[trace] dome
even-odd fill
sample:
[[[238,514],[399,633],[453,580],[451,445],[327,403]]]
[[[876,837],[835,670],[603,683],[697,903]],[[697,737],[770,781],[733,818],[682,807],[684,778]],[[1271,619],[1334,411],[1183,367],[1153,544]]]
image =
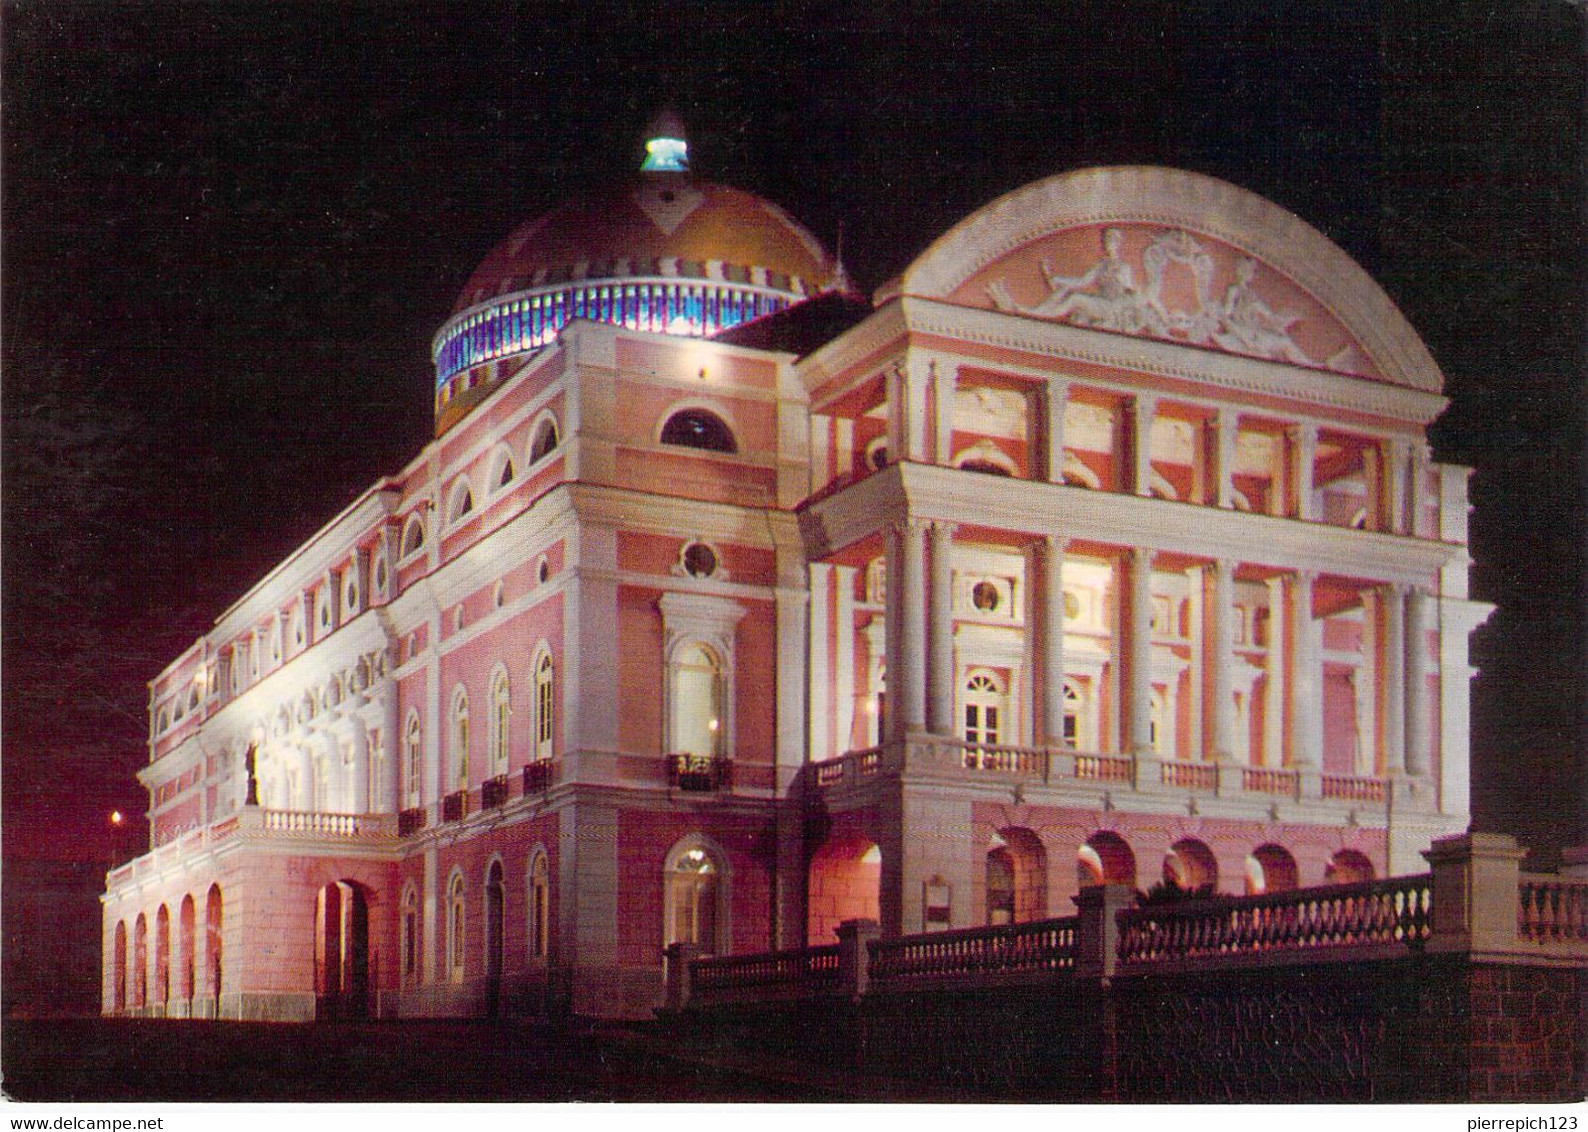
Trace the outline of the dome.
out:
[[[837,275],[834,261],[812,234],[779,207],[751,193],[679,174],[651,173],[622,188],[564,204],[518,228],[486,256],[463,289],[454,308],[455,315],[498,297],[548,283],[580,279],[668,276],[749,282],[752,275],[774,290],[816,293],[831,285]]]
[[[705,337],[775,312],[841,284],[841,267],[812,234],[780,208],[755,194],[693,177],[687,171],[687,147],[680,137],[659,135],[648,141],[646,164],[632,181],[565,203],[520,226],[487,255],[469,279],[433,345],[438,433],[458,419],[498,375],[484,368],[497,360],[545,346],[572,319],[582,318],[644,331]]]

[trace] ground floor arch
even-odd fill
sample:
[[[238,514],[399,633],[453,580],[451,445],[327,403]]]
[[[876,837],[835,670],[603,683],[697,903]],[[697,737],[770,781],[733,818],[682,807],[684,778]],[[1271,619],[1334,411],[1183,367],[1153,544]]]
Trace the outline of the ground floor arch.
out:
[[[1137,871],[1135,855],[1127,841],[1117,833],[1105,830],[1093,833],[1080,848],[1077,855],[1078,884],[1082,887],[1103,884],[1117,884],[1135,888],[1137,883],[1136,876]]]
[[[1359,883],[1374,880],[1376,875],[1373,864],[1366,854],[1358,850],[1346,848],[1338,851],[1331,858],[1326,867],[1324,883],[1329,884]]]
[[[223,898],[219,884],[211,884],[205,902],[205,953],[204,968],[206,980],[206,991],[216,1005],[215,1014],[219,1014],[219,1002],[223,986]]]
[[[1282,846],[1269,843],[1257,847],[1246,860],[1246,892],[1250,894],[1291,891],[1299,887],[1299,870],[1294,856]]]
[[[1047,914],[1048,891],[1046,851],[1039,837],[1028,828],[1009,827],[993,833],[985,859],[986,894],[985,901],[985,920],[990,925],[1024,922],[1045,918]]]
[[[314,975],[317,1016],[323,1018],[355,1018],[367,1016],[369,1007],[369,941],[368,898],[363,886],[347,879],[325,884],[317,893],[314,948]]]
[[[1186,838],[1175,842],[1165,856],[1162,871],[1163,880],[1186,892],[1201,890],[1216,890],[1218,882],[1218,867],[1215,855],[1205,843],[1196,839]]]

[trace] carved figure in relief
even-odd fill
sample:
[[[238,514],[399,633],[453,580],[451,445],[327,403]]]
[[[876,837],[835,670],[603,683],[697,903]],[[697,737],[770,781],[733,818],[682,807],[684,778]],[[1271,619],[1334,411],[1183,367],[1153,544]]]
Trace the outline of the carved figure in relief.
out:
[[[1121,258],[1123,232],[1110,227],[1102,232],[1105,256],[1076,278],[1055,275],[1048,260],[1042,261],[1042,272],[1050,290],[1048,297],[1030,308],[1014,302],[1002,280],[989,284],[986,291],[998,309],[1039,317],[1066,321],[1075,325],[1135,334],[1144,333],[1163,334],[1167,328],[1162,317],[1135,285],[1132,270]]]
[[[1227,289],[1220,312],[1220,328],[1212,337],[1218,345],[1228,350],[1305,365],[1314,363],[1295,343],[1290,336],[1290,328],[1301,320],[1301,316],[1280,314],[1269,307],[1252,286],[1257,270],[1256,260],[1243,256],[1236,263],[1236,281]]]

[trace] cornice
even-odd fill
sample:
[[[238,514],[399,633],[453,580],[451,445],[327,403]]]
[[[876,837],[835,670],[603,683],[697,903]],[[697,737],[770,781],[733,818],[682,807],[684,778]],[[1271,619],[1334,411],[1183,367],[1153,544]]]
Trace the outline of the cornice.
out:
[[[290,596],[318,582],[326,571],[344,563],[360,536],[394,514],[400,500],[400,493],[394,489],[376,487],[357,499],[272,570],[243,596],[217,618],[209,635],[217,648],[267,615],[277,613]]]
[[[1288,570],[1300,570],[1421,585],[1447,564],[1467,561],[1466,548],[1450,544],[1119,493],[1093,491],[1072,486],[979,475],[930,465],[899,463],[802,511],[801,524],[811,559],[825,557],[907,516],[1005,529],[1030,535],[1080,539],[1124,547],[1138,546],[1210,560],[1222,557]]]
[[[964,306],[907,295],[898,300],[907,332],[947,338],[1069,362],[1133,371],[1208,386],[1211,400],[1221,391],[1240,397],[1271,398],[1294,402],[1301,411],[1355,412],[1427,426],[1450,404],[1443,395],[1368,379],[1157,340],[1080,327],[994,310]],[[997,365],[971,355],[964,356],[968,364]],[[1106,388],[1111,384],[1088,377],[1081,383]],[[1112,386],[1125,391],[1134,386],[1120,381]]]

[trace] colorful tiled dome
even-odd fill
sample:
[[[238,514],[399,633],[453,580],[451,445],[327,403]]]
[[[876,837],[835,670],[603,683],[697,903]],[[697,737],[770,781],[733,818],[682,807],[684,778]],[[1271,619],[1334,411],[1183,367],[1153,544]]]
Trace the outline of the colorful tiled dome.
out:
[[[452,315],[434,340],[438,418],[457,419],[453,400],[480,384],[475,368],[547,344],[570,320],[580,318],[649,331],[703,337],[775,312],[840,284],[841,270],[835,259],[808,230],[777,206],[753,194],[690,176],[683,139],[660,135],[648,142],[649,157],[637,178],[611,190],[565,203],[522,225],[487,255],[461,292]]]

